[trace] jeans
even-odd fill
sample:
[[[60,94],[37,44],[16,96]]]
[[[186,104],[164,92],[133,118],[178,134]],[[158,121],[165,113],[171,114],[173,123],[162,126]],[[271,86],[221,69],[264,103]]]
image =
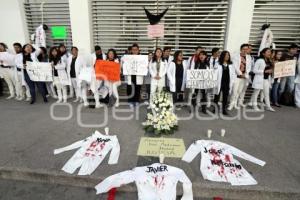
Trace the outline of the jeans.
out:
[[[271,92],[272,100],[273,104],[278,104],[278,96],[279,98],[278,91],[280,83],[279,84],[278,80],[274,82],[272,87]]]

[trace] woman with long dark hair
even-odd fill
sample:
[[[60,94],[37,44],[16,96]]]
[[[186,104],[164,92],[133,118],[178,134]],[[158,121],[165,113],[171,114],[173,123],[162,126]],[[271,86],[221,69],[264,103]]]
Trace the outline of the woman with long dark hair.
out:
[[[109,96],[113,95],[116,99],[116,101],[114,105],[116,107],[120,106],[119,105],[119,101],[118,86],[122,85],[120,81],[114,81],[116,82],[111,81],[107,81],[107,85],[109,86]],[[113,49],[109,49],[107,53],[107,60],[111,62],[114,62],[119,63],[119,61],[116,51]],[[120,74],[119,75],[120,77]]]
[[[69,85],[69,81],[68,76],[66,70],[66,64],[62,59],[59,49],[56,47],[52,47],[49,52],[49,63],[50,61],[53,68],[53,83],[56,88],[58,96],[58,100],[57,103],[61,103],[63,101],[65,104],[67,101],[67,85]]]
[[[254,91],[251,97],[251,104],[256,111],[260,111],[257,105],[257,98],[260,92],[263,91],[264,97],[265,98],[266,110],[274,112],[275,110],[271,107],[270,102],[270,86],[271,78],[273,71],[273,64],[271,61],[271,55],[272,53],[270,48],[264,48],[260,53],[259,59],[255,62],[255,65],[253,69],[254,74],[255,74],[252,85],[252,88],[254,88]]]
[[[234,78],[234,73],[235,73],[234,69],[232,65],[231,57],[229,51],[223,51],[220,56],[216,65],[215,64],[216,70],[218,83],[216,88],[214,88],[214,95],[215,93],[214,100],[215,106],[219,107],[218,105],[220,98],[222,92],[222,112],[224,115],[228,115],[227,109],[228,103],[228,97],[232,89]]]
[[[155,93],[157,91],[161,91],[165,85],[165,76],[167,72],[167,66],[168,66],[167,62],[162,60],[162,56],[163,52],[161,48],[157,48],[154,53],[153,59],[152,60],[149,66],[149,71],[151,75],[151,85],[150,104],[152,101],[152,97]]]
[[[174,54],[174,59],[170,64],[167,71],[168,82],[169,84],[170,90],[173,94],[173,101],[174,103],[183,102],[184,98],[185,81],[186,71],[188,67],[187,63],[183,61],[183,52],[181,51],[176,51]]]

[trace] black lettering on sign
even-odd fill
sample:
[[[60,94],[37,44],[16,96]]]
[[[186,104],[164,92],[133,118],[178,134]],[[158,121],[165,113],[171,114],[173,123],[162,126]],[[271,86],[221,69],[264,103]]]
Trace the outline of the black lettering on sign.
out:
[[[166,165],[163,165],[155,167],[149,166],[147,166],[147,171],[145,172],[150,173],[154,173],[154,174],[158,172],[161,172],[168,171],[167,166]]]

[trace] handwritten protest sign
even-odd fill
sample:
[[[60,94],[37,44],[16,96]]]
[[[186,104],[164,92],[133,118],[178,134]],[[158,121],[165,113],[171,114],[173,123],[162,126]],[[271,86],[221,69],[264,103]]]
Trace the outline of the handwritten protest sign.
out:
[[[157,158],[160,154],[164,154],[165,157],[172,157],[181,158],[185,152],[186,151],[185,147],[184,142],[182,139],[174,138],[160,138],[142,137],[139,144],[138,153],[136,153],[140,156],[157,156]]]
[[[157,25],[149,25],[147,26],[148,34],[148,38],[163,38],[164,36],[164,25],[160,24],[155,24]]]
[[[148,56],[146,55],[124,55],[123,59],[122,57],[122,62],[123,74],[126,75],[137,75],[146,76],[148,73]]]
[[[213,88],[217,86],[217,74],[215,70],[211,69],[198,69],[194,70],[187,70],[187,76],[186,87],[189,88],[202,89],[206,89]]]
[[[54,81],[53,80],[52,69],[51,63],[33,62],[26,62],[26,69],[29,76],[32,81],[50,82]]]
[[[289,76],[295,76],[296,62],[296,60],[287,60],[289,61],[278,62],[275,64],[274,71],[274,78],[277,78]]]
[[[99,80],[119,81],[120,81],[120,64],[115,62],[110,61],[98,60],[97,60],[95,64],[96,79]]]

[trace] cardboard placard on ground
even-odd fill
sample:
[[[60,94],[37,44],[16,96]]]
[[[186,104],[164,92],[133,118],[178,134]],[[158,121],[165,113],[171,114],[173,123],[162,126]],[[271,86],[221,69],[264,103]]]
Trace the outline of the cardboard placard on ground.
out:
[[[52,68],[51,63],[43,62],[26,62],[26,70],[29,76],[32,81],[50,82],[54,81],[53,80]]]
[[[175,138],[160,138],[146,137],[142,137],[140,141],[139,147],[138,150],[137,155],[142,156],[153,156],[157,157],[161,154],[164,154],[165,157],[181,158],[185,152],[186,150],[183,139]]]
[[[103,80],[116,81],[120,81],[120,64],[112,61],[97,60],[95,64],[95,68],[96,78],[98,80]]]
[[[148,38],[163,38],[164,36],[164,25],[162,24],[157,24],[155,25],[149,25],[147,26],[148,34]]]
[[[126,75],[137,75],[146,76],[148,73],[148,56],[146,55],[124,55],[123,59],[122,57],[122,62],[123,74]]]
[[[296,64],[296,60],[287,60],[289,61],[278,62],[275,64],[274,71],[274,78],[277,78],[291,76],[295,76]]]
[[[196,69],[194,70],[187,70],[187,77],[186,86],[187,88],[204,89],[215,88],[217,85],[217,74],[216,70],[210,69]]]

